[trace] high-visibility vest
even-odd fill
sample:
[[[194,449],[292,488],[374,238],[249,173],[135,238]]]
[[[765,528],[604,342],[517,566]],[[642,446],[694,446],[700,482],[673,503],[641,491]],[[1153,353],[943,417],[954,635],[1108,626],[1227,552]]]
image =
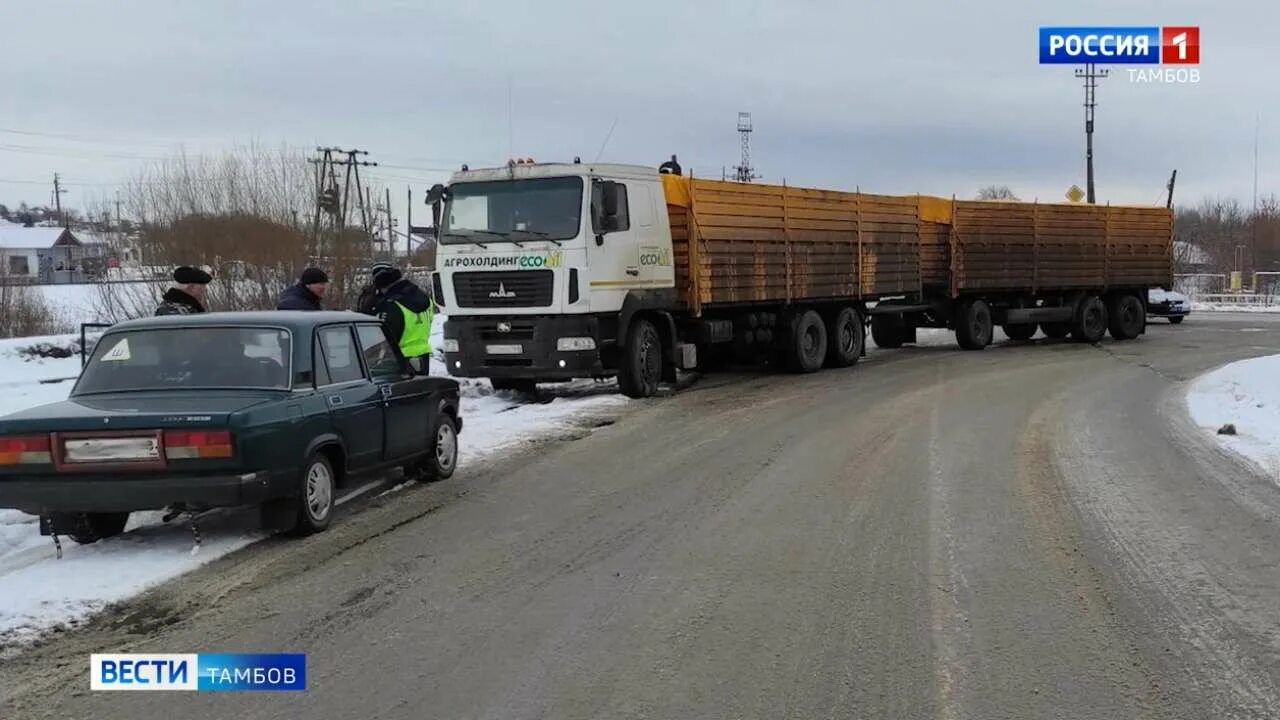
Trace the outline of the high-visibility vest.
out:
[[[404,319],[403,330],[400,339],[400,349],[403,356],[409,358],[424,356],[431,354],[430,335],[433,318],[433,304],[421,313],[415,313],[397,301],[396,305],[400,310]]]

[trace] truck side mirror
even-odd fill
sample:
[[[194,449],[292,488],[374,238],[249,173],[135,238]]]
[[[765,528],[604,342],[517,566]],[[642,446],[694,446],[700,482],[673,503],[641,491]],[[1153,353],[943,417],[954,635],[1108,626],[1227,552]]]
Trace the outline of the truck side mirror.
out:
[[[602,187],[602,198],[603,214],[606,221],[612,218],[616,219],[619,210],[617,193],[618,191],[618,183],[611,181],[606,181]]]
[[[439,199],[431,204],[433,224],[433,234],[438,238],[440,232],[442,205]]]

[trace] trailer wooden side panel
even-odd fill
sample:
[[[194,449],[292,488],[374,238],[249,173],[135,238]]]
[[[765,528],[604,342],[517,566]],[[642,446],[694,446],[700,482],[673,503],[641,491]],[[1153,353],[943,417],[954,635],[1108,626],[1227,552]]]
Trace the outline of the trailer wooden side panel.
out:
[[[664,176],[675,254],[677,286],[686,304],[697,314],[705,306],[883,296],[920,290],[919,231],[919,203],[915,197],[895,197],[760,184],[747,184]]]
[[[1168,283],[1171,278],[1172,215],[1168,209],[1008,202],[956,201],[950,232],[950,249],[953,255],[952,295],[970,291],[1029,290],[1033,292],[1089,288],[1154,286]]]

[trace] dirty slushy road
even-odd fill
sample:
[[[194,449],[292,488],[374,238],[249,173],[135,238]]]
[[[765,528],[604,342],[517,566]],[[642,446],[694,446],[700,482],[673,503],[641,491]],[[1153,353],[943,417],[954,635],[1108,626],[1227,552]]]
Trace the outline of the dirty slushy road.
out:
[[[1185,419],[1181,398],[1185,380],[1233,359],[1280,352],[1280,316],[1200,314],[1177,328],[1156,320],[1139,341],[1086,346],[1040,340],[1030,347],[1006,343],[975,354],[937,346],[876,353],[855,369],[802,376],[740,374],[708,378],[674,396],[639,404],[580,437],[462,471],[450,482],[391,495],[304,542],[268,541],[213,563],[16,658],[0,659],[0,718],[32,718],[594,718],[882,717],[887,718],[1265,718],[1280,715],[1280,486],[1224,453]],[[300,694],[89,693],[89,652],[200,652],[304,651],[308,656],[309,690]]]

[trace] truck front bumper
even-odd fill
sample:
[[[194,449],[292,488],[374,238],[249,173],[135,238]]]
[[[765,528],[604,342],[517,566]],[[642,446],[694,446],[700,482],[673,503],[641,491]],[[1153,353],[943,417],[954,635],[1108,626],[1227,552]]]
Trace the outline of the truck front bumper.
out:
[[[444,325],[444,339],[458,341],[458,352],[444,352],[448,370],[453,376],[551,381],[603,376],[612,373],[604,367],[601,354],[600,319],[593,315],[563,316],[489,316],[449,318]],[[557,340],[570,337],[589,337],[595,342],[595,350],[560,351],[557,347]]]
[[[114,476],[67,476],[63,475],[0,477],[0,508],[14,508],[30,514],[41,515],[53,512],[125,512],[161,509],[180,503],[192,508],[230,507],[255,504],[297,491],[297,474],[258,471],[233,474],[204,475]]]

